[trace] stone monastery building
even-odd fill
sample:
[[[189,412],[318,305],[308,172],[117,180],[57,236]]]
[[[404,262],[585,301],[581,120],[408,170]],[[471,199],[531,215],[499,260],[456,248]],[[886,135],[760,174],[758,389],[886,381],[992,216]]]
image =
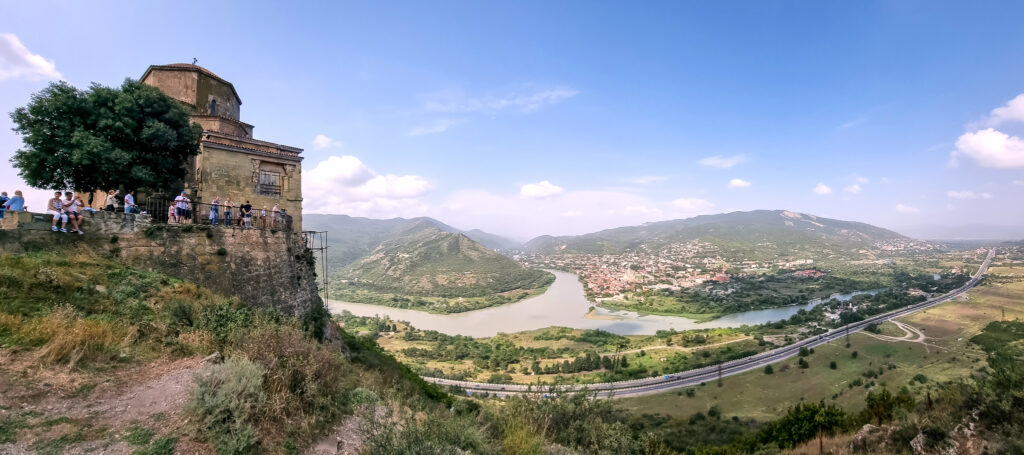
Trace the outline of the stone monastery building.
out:
[[[233,84],[202,67],[192,64],[151,65],[141,77],[141,82],[158,88],[169,96],[183,103],[190,108],[192,121],[203,127],[200,154],[186,164],[185,188],[193,202],[209,203],[218,195],[222,201],[229,197],[237,208],[246,201],[251,201],[254,212],[265,207],[269,210],[276,204],[292,216],[293,230],[301,232],[301,149],[252,138],[254,126],[240,121],[240,107],[242,102]]]

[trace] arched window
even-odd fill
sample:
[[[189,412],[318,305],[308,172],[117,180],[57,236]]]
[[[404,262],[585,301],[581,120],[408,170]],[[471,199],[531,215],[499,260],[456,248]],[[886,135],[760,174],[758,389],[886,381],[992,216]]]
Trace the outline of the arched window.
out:
[[[210,105],[210,115],[217,115],[216,107],[216,100],[211,100]]]

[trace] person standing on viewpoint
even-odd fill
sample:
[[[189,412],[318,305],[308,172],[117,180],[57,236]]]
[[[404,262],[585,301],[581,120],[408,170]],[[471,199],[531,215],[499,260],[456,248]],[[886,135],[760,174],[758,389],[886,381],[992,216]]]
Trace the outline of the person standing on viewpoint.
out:
[[[219,219],[219,210],[221,205],[219,196],[215,196],[211,203],[209,218],[212,226],[217,226]]]
[[[187,196],[185,191],[182,191],[175,199],[175,213],[178,223],[184,223],[191,218],[190,214],[191,202]]]
[[[224,202],[225,218],[225,226],[231,226],[232,222],[232,218],[234,206],[229,196]]]
[[[116,197],[120,190],[113,190],[108,191],[108,193],[105,202],[105,211],[112,212],[116,211],[117,206],[118,202]]]

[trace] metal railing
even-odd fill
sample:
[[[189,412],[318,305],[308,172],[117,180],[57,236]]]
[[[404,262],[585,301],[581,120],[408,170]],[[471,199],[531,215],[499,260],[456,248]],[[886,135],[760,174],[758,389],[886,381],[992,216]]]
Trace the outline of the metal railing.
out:
[[[246,217],[240,204],[229,207],[223,204],[216,205],[205,203],[190,202],[181,207],[173,199],[151,198],[138,205],[141,209],[151,215],[153,223],[180,224],[188,224],[270,230],[292,230],[292,216],[283,211],[275,213],[268,209],[253,207]]]

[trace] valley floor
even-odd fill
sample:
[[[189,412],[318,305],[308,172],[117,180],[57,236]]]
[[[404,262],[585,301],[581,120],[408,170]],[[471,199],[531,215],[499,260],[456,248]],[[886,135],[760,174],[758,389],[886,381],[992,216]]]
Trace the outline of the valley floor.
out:
[[[1017,282],[981,285],[965,297],[880,326],[883,335],[862,332],[851,335],[849,349],[840,341],[819,348],[806,358],[811,367],[800,369],[795,359],[773,365],[773,375],[757,370],[726,378],[722,386],[711,384],[697,388],[693,398],[681,393],[663,394],[619,399],[620,403],[632,412],[678,416],[688,416],[717,406],[725,415],[766,419],[773,418],[797,403],[823,401],[835,403],[849,411],[858,411],[863,405],[870,383],[896,388],[906,386],[918,394],[925,394],[937,383],[969,377],[973,372],[986,366],[985,352],[968,341],[991,321],[1005,320],[1024,319],[1024,264],[1013,267],[992,267],[990,276],[1017,277]],[[906,335],[899,325],[911,330],[911,336]],[[830,361],[836,361],[836,369],[830,368]],[[915,381],[914,377],[925,378],[925,382]],[[864,376],[872,370],[876,377]],[[922,340],[915,332],[925,334]]]

